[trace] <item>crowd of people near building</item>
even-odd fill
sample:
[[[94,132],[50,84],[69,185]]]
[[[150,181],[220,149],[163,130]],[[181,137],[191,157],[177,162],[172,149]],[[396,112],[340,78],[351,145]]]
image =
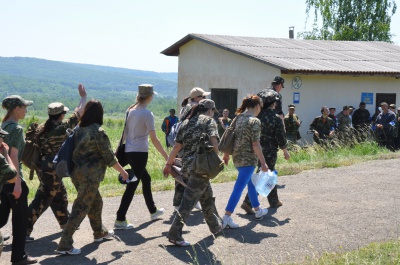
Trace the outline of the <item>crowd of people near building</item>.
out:
[[[253,172],[275,170],[278,151],[282,150],[285,160],[290,159],[289,146],[297,143],[301,138],[299,131],[302,122],[295,112],[296,106],[290,103],[286,116],[282,109],[282,97],[280,92],[284,87],[284,78],[276,76],[269,87],[256,94],[246,96],[235,112],[236,120],[233,153],[219,153],[218,142],[232,122],[227,109],[223,109],[221,116],[215,119],[218,110],[214,101],[206,97],[211,94],[198,87],[193,88],[183,102],[179,117],[175,116],[175,109],[170,110],[161,127],[166,136],[166,147],[173,147],[168,154],[157,137],[153,114],[148,108],[155,94],[152,85],[140,85],[135,103],[127,109],[125,125],[120,143],[124,143],[124,157],[136,177],[131,177],[117,159],[107,134],[102,127],[104,110],[101,102],[94,100],[87,101],[86,88],[79,83],[78,90],[80,101],[71,116],[65,119],[68,108],[58,101],[48,105],[48,119],[38,126],[38,138],[41,144],[40,168],[38,175],[40,183],[33,201],[28,205],[27,195],[29,191],[22,174],[21,159],[25,143],[23,128],[17,123],[26,116],[27,107],[34,103],[19,96],[10,96],[3,99],[2,106],[7,112],[0,127],[0,228],[6,224],[12,211],[12,237],[11,264],[32,264],[38,261],[25,253],[25,243],[35,241],[31,235],[35,223],[47,208],[51,208],[63,233],[55,251],[60,254],[78,255],[82,251],[73,246],[73,237],[85,217],[89,217],[94,242],[112,239],[115,232],[106,228],[102,221],[103,203],[99,187],[104,178],[107,167],[112,167],[120,173],[122,181],[126,181],[126,188],[116,213],[114,229],[130,230],[134,228],[126,216],[139,182],[142,182],[143,196],[152,221],[164,214],[164,208],[157,207],[152,195],[151,177],[146,169],[149,153],[149,138],[156,149],[166,161],[163,171],[164,176],[173,175],[175,165],[179,160],[181,180],[175,182],[175,193],[171,201],[176,213],[166,238],[173,244],[182,247],[191,245],[183,237],[183,228],[193,209],[201,210],[212,234],[217,237],[226,228],[238,228],[232,217],[244,189],[248,186],[248,193],[240,206],[248,214],[253,214],[255,220],[260,220],[268,214],[268,208],[262,207],[251,179]],[[396,106],[382,102],[380,112],[371,118],[365,103],[361,102],[358,110],[346,105],[337,116],[335,107],[320,107],[321,114],[312,121],[309,128],[315,142],[322,145],[330,144],[334,139],[344,144],[351,139],[366,140],[371,130],[379,144],[393,150],[399,147],[399,111],[394,113]],[[239,174],[221,219],[215,204],[215,196],[209,179],[195,173],[193,166],[197,146],[203,133],[208,134],[213,152],[221,156],[225,164],[229,164],[230,156]],[[74,130],[74,148],[72,159],[74,167],[70,178],[77,191],[77,196],[69,213],[67,194],[62,178],[58,176],[53,161],[58,150],[68,135],[65,130]],[[269,208],[277,208],[284,205],[278,196],[278,190],[275,186],[268,196]],[[173,125],[180,125],[173,143],[168,141]],[[3,238],[0,233],[0,256],[2,248]]]

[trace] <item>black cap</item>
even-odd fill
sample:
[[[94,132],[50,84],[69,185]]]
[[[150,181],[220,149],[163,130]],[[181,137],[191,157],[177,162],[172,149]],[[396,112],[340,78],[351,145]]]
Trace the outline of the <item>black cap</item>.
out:
[[[272,82],[272,84],[277,85],[282,84],[283,89],[284,87],[284,79],[282,77],[278,76],[276,76]]]

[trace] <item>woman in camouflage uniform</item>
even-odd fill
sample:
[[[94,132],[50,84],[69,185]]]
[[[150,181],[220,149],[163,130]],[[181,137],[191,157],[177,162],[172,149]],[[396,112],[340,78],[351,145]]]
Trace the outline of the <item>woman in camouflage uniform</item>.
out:
[[[233,190],[225,210],[226,211],[223,220],[222,227],[238,228],[240,226],[233,222],[231,215],[236,207],[242,193],[247,184],[247,188],[251,203],[255,211],[255,219],[260,220],[268,213],[268,209],[260,207],[260,203],[258,199],[258,195],[254,185],[251,180],[251,177],[257,165],[258,159],[260,162],[262,171],[268,171],[268,167],[265,161],[260,143],[261,123],[257,116],[260,112],[262,108],[261,98],[256,95],[251,95],[243,99],[241,106],[236,110],[237,117],[235,129],[235,135],[234,148],[232,156],[233,162],[239,173]],[[229,158],[229,154],[225,153],[223,158],[226,164],[228,164]]]
[[[87,214],[94,233],[94,241],[97,242],[113,237],[115,231],[111,230],[109,231],[102,225],[102,212],[103,202],[98,189],[101,181],[103,181],[107,167],[112,167],[119,172],[124,180],[128,179],[128,174],[120,165],[116,159],[107,135],[101,127],[103,123],[103,108],[100,102],[96,100],[91,100],[86,105],[79,124],[79,128],[75,131],[74,138],[74,149],[72,159],[74,166],[72,173],[71,180],[77,191],[77,197],[73,204],[72,210],[63,231],[61,239],[56,252],[60,254],[78,255],[82,251],[73,247],[73,235]]]
[[[0,127],[9,133],[4,138],[4,142],[7,143],[10,149],[9,153],[13,164],[17,172],[15,183],[5,184],[1,191],[0,218],[0,228],[4,226],[8,220],[11,209],[12,211],[12,235],[13,233],[11,262],[14,264],[29,264],[36,263],[36,259],[31,259],[25,251],[25,239],[27,228],[28,202],[27,197],[29,190],[23,178],[21,167],[21,158],[25,143],[23,128],[18,123],[19,119],[24,119],[27,112],[27,106],[33,105],[33,101],[28,101],[17,95],[13,95],[5,98],[2,103],[2,107],[8,111]]]
[[[182,166],[182,170],[184,177],[188,178],[187,185],[184,191],[182,201],[177,211],[172,225],[168,233],[168,237],[170,242],[178,246],[188,246],[191,244],[182,238],[182,230],[185,223],[196,203],[200,201],[205,219],[211,232],[216,235],[222,230],[221,221],[216,209],[213,193],[209,179],[195,174],[192,169],[192,164],[197,145],[199,144],[200,135],[205,131],[210,137],[210,143],[214,146],[214,150],[218,155],[218,142],[219,138],[217,129],[217,125],[213,118],[214,114],[216,110],[214,101],[207,99],[203,99],[193,109],[190,115],[182,124],[176,138],[176,142],[169,156],[163,171],[164,177],[171,173],[171,168],[174,160],[179,151],[183,148]]]
[[[44,123],[39,125],[39,131],[38,136],[42,143],[41,166],[42,173],[39,177],[40,183],[34,199],[29,206],[28,213],[28,227],[27,231],[26,242],[30,242],[35,239],[30,236],[34,225],[38,219],[47,209],[50,206],[62,230],[68,219],[68,202],[66,189],[61,178],[56,175],[53,163],[54,157],[67,136],[66,131],[68,128],[72,129],[78,124],[78,119],[81,115],[86,102],[86,92],[83,85],[79,84],[78,89],[81,99],[76,109],[69,119],[64,120],[65,114],[69,109],[59,102],[51,103],[48,107],[48,111],[49,119]]]

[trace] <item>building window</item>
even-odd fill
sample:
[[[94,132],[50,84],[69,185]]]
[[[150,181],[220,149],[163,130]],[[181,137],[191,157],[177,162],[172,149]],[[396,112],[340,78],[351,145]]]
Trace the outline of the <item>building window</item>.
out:
[[[238,98],[238,89],[218,88],[211,88],[211,98],[215,103],[220,113],[221,116],[222,114],[223,109],[228,109],[230,114],[231,115],[228,116],[233,117],[236,110],[238,106]]]

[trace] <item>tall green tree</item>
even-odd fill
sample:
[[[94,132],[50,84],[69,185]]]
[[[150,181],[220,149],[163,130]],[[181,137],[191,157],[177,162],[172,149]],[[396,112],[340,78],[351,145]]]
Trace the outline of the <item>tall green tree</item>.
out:
[[[395,14],[397,6],[394,0],[306,0],[306,8],[307,20],[311,12],[314,11],[314,21],[312,31],[299,32],[298,37],[305,39],[336,40],[361,41],[380,41],[391,42],[392,35],[390,32],[391,17]],[[321,17],[322,21],[318,21]]]

